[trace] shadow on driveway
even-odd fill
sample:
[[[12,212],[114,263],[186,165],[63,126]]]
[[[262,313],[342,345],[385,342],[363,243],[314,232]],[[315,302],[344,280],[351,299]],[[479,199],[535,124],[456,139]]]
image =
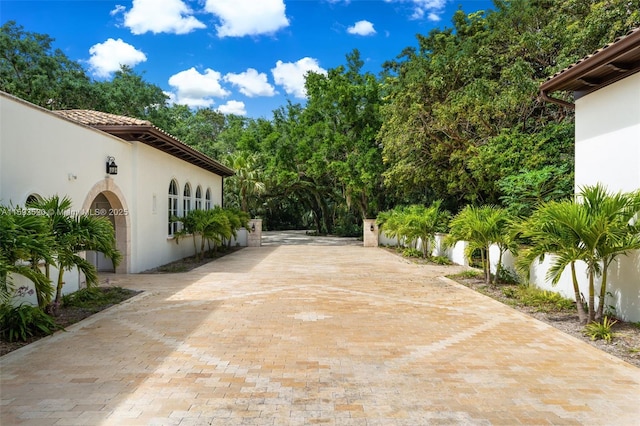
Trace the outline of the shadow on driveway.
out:
[[[261,242],[263,246],[296,245],[338,246],[362,246],[363,242],[361,239],[352,237],[322,236],[308,235],[306,230],[288,230],[286,231],[264,231],[262,235],[262,240]]]

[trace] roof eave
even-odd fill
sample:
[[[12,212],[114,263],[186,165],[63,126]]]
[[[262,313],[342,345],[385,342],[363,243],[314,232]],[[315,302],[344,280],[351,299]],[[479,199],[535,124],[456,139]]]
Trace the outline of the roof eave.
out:
[[[571,108],[573,104],[550,96],[554,91],[571,90],[574,94],[574,99],[578,99],[583,96],[636,73],[640,71],[640,65],[637,61],[629,67],[624,67],[615,60],[635,50],[640,50],[640,28],[638,28],[608,46],[551,77],[540,86],[540,95],[542,99]],[[601,81],[584,81],[579,90],[570,89],[571,83],[581,79],[590,73],[604,66],[614,69],[618,72]]]
[[[136,140],[191,163],[206,170],[214,172],[224,177],[234,176],[235,172],[217,161],[172,137],[168,134],[153,126],[127,125],[95,125],[94,128],[130,141]]]

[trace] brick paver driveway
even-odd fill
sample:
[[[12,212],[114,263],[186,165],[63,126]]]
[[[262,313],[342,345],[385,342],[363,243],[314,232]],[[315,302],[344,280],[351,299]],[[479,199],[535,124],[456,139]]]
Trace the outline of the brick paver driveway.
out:
[[[183,425],[260,425],[333,424],[340,425],[533,424],[637,425],[640,417],[640,370],[486,297],[439,278],[444,268],[413,265],[383,250],[359,247],[283,246],[245,249],[189,273],[169,275],[136,275],[115,277],[118,285],[146,290],[140,297],[1,359],[1,424],[88,425],[178,424]]]

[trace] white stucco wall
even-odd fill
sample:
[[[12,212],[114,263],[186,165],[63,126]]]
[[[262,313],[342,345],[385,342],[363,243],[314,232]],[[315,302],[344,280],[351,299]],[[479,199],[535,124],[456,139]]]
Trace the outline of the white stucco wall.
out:
[[[167,236],[168,204],[168,190],[171,179],[175,179],[178,185],[179,197],[179,216],[182,216],[183,199],[182,195],[187,182],[191,187],[191,208],[195,209],[195,195],[198,184],[202,189],[203,208],[207,188],[211,189],[213,206],[222,204],[222,181],[221,177],[182,160],[178,159],[147,145],[136,143],[133,148],[133,162],[136,196],[132,199],[130,207],[133,223],[138,224],[133,229],[132,241],[137,261],[132,272],[140,272],[193,254],[193,242],[191,237],[183,239],[177,245],[174,239]]]
[[[82,210],[84,205],[88,208],[94,196],[106,189],[116,195],[128,212],[122,223],[126,223],[126,232],[117,232],[118,247],[127,254],[125,264],[118,271],[135,273],[194,254],[191,239],[184,239],[178,244],[168,236],[168,190],[171,179],[177,180],[179,191],[179,206],[182,210],[184,183],[191,183],[191,205],[195,209],[195,193],[199,184],[202,189],[203,209],[207,187],[211,189],[212,206],[222,204],[222,177],[139,142],[128,142],[100,131],[73,123],[32,105],[0,94],[0,203],[4,205],[24,206],[27,197],[32,193],[44,198],[57,194],[70,197],[74,210]],[[82,278],[67,271],[65,293],[77,289]],[[107,156],[113,156],[118,166],[118,175],[108,176],[105,170]]]
[[[611,190],[632,191],[640,188],[640,72],[585,96],[576,101],[575,124],[575,179],[576,189],[584,185],[593,185],[599,182],[604,183]]]
[[[635,74],[576,100],[575,125],[575,186],[577,192],[582,186],[602,183],[611,191],[631,192],[640,189],[640,73]],[[607,298],[606,304],[615,306],[617,314],[627,321],[640,321],[640,252],[634,252],[626,256],[622,256],[610,267],[608,289],[613,296]],[[534,283],[540,287],[553,289],[573,299],[573,289],[569,273],[564,273],[559,284],[555,288],[543,279],[546,269],[543,265],[533,265]],[[584,267],[578,266],[579,279],[584,281],[585,277]],[[584,288],[583,292],[586,298],[589,293]],[[598,291],[600,282],[595,283]]]

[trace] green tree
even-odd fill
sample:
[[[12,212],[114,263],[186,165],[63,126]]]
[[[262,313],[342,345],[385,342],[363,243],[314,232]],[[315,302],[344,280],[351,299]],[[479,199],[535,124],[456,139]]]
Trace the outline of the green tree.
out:
[[[465,253],[470,260],[476,250],[480,251],[482,265],[486,284],[491,284],[491,272],[490,247],[494,244],[498,245],[500,252],[493,284],[497,283],[502,265],[502,254],[514,246],[510,237],[512,223],[509,215],[504,209],[494,206],[487,206],[477,207],[469,205],[462,210],[451,220],[449,234],[445,240],[446,244],[451,246],[460,241],[469,242]]]
[[[423,258],[430,257],[429,248],[433,248],[435,241],[435,234],[439,232],[446,232],[448,223],[451,215],[446,211],[441,209],[441,201],[434,201],[431,206],[427,207],[420,205],[414,205],[407,208],[404,213],[402,231],[408,241],[414,241],[421,240],[422,246]]]
[[[121,115],[143,119],[148,119],[153,122],[155,118],[161,116],[161,109],[166,106],[167,97],[160,87],[144,81],[141,75],[136,74],[131,67],[123,65],[120,70],[116,71],[112,79],[107,81],[94,82],[94,86],[99,94],[99,102],[95,107],[100,111]]]
[[[590,320],[598,320],[602,318],[607,290],[608,269],[618,256],[627,254],[631,251],[640,249],[640,228],[636,223],[640,210],[640,190],[633,193],[626,193],[620,192],[614,193],[608,192],[603,185],[599,184],[594,186],[588,186],[581,188],[578,199],[586,208],[588,217],[593,217],[595,231],[590,231],[594,240],[594,248],[596,261],[602,264],[601,271],[601,280],[598,309],[594,316],[593,311],[592,289],[593,281],[590,276]],[[598,272],[598,268],[593,268],[594,273]]]
[[[265,192],[265,184],[262,177],[262,171],[259,165],[259,159],[256,154],[245,151],[240,151],[235,153],[228,155],[226,161],[227,165],[235,171],[234,176],[226,179],[225,192],[227,205],[239,207],[244,212],[249,212],[251,207],[255,208],[256,198]]]
[[[111,259],[115,267],[119,262],[122,256],[116,248],[115,231],[108,218],[75,213],[71,211],[72,204],[70,198],[55,196],[34,203],[30,206],[41,210],[47,217],[50,232],[53,237],[55,254],[53,263],[58,271],[56,286],[56,293],[53,308],[54,314],[61,302],[65,271],[76,268],[85,275],[87,286],[98,284],[98,277],[96,267],[78,254],[85,251],[96,251],[104,254]],[[49,263],[46,267],[48,276]]]
[[[47,35],[28,32],[14,21],[7,21],[0,29],[0,89],[11,94],[45,108],[54,109],[83,108],[93,108],[95,99],[97,94],[85,72],[79,64],[71,60],[59,49],[54,49],[52,45],[54,40]]]
[[[640,231],[633,221],[640,212],[639,194],[610,193],[601,185],[583,187],[577,197],[579,202],[572,201],[552,202],[543,204],[521,227],[522,235],[531,241],[531,246],[523,252],[519,264],[524,271],[537,259],[541,262],[548,253],[553,255],[551,266],[547,273],[547,277],[553,284],[557,284],[566,267],[570,267],[573,287],[579,315],[579,320],[583,323],[591,322],[602,316],[607,285],[607,271],[612,262],[621,254],[640,248]],[[588,314],[583,311],[580,287],[575,266],[578,261],[584,262],[587,270],[588,292]],[[599,275],[601,279],[600,304],[596,312],[595,305],[595,281]]]
[[[43,216],[33,214],[25,209],[0,206],[0,301],[8,300],[12,294],[11,274],[18,274],[24,276],[33,282],[38,302],[40,308],[44,308],[51,299],[53,291],[49,277],[42,272],[39,267],[39,261],[53,262],[54,242],[47,222]]]
[[[340,203],[355,210],[361,219],[375,215],[381,206],[382,183],[381,176],[383,169],[381,152],[376,141],[376,134],[381,125],[379,110],[382,101],[379,81],[371,74],[362,72],[363,63],[358,50],[354,50],[346,56],[346,65],[329,70],[327,75],[310,73],[307,77],[305,86],[307,90],[308,100],[302,115],[305,131],[299,149],[305,154],[308,173],[317,181],[324,181],[327,185],[336,187],[340,191],[336,195]]]
[[[403,217],[406,215],[406,207],[400,206],[396,206],[391,210],[380,212],[377,217],[376,222],[380,230],[386,235],[391,238],[396,238],[397,246],[400,248],[403,236],[401,232],[404,221]]]

